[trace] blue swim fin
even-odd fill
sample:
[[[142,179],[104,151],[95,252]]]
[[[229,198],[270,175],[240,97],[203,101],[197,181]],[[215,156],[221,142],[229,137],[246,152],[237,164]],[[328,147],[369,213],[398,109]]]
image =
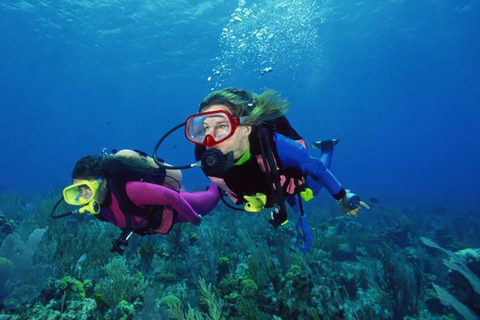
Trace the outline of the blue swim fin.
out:
[[[340,141],[339,139],[331,139],[327,140],[322,140],[314,141],[313,143],[313,147],[316,148],[320,149],[321,151],[325,151],[333,149]]]
[[[297,236],[296,237],[296,246],[300,251],[305,252],[309,251],[312,245],[312,237],[310,229],[307,223],[307,218],[306,214],[300,215],[299,213],[299,219],[297,224],[296,225]]]

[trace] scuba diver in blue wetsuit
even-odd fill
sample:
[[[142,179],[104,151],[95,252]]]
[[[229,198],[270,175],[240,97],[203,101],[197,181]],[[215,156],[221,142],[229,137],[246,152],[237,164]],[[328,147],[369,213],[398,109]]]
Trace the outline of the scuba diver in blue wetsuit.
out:
[[[339,140],[316,141],[313,146],[321,150],[321,157],[317,158],[310,155],[303,140],[291,126],[284,115],[289,107],[289,103],[279,98],[275,91],[267,91],[259,95],[249,93],[237,88],[226,88],[209,94],[200,104],[199,113],[189,117],[185,123],[177,126],[174,130],[184,125],[186,138],[196,144],[195,153],[198,163],[189,167],[201,165],[203,172],[238,205],[244,205],[244,210],[258,212],[266,208],[273,208],[270,223],[276,227],[287,223],[286,201],[299,216],[297,225],[297,247],[303,251],[309,251],[312,239],[303,208],[302,199],[308,201],[323,187],[333,196],[342,212],[349,216],[357,216],[361,207],[369,208],[358,196],[344,189],[329,170],[333,149]],[[163,137],[154,149],[154,157],[159,144]]]
[[[205,163],[202,167],[206,175],[221,188],[238,204],[246,203],[245,210],[258,211],[265,207],[280,206],[272,215],[271,223],[275,226],[283,225],[287,220],[285,208],[281,208],[283,197],[297,213],[302,210],[301,201],[296,195],[301,194],[306,199],[310,198],[319,191],[322,185],[337,200],[340,210],[347,215],[356,216],[361,207],[368,207],[359,197],[345,190],[329,170],[333,149],[338,140],[320,141],[314,144],[322,153],[320,158],[313,157],[309,154],[301,137],[292,129],[284,115],[290,104],[280,99],[274,91],[267,91],[260,95],[254,95],[236,88],[229,88],[210,93],[200,104],[199,113],[190,117],[186,123],[186,138],[197,145],[197,157],[202,158]],[[307,231],[299,226],[301,232]],[[300,218],[306,218],[304,213]]]

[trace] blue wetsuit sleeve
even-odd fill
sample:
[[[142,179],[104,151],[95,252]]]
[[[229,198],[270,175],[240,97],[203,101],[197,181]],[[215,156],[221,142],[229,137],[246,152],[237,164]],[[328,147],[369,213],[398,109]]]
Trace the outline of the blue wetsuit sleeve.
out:
[[[345,192],[341,185],[335,177],[318,158],[313,157],[307,152],[309,151],[297,142],[289,138],[278,133],[274,134],[274,140],[277,150],[278,156],[282,166],[285,168],[290,167],[297,169],[309,176],[326,188],[333,197],[338,200],[342,198],[345,194]]]

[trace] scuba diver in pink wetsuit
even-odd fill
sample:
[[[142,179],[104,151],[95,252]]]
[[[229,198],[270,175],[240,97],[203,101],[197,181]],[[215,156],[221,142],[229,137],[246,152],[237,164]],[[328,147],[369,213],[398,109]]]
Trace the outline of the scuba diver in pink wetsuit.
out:
[[[107,155],[105,149],[102,156],[86,156],[78,160],[72,172],[73,184],[63,189],[63,199],[68,204],[81,207],[73,211],[60,215],[54,215],[57,206],[62,199],[57,203],[52,211],[52,218],[59,218],[76,212],[81,213],[88,212],[100,220],[111,223],[123,231],[110,251],[122,254],[128,244],[129,237],[134,233],[142,235],[158,233],[165,234],[169,232],[175,223],[189,222],[199,226],[202,216],[210,212],[216,205],[220,197],[219,191],[216,185],[212,183],[207,191],[190,193],[180,189],[181,177],[181,171],[167,169],[156,165],[152,158],[139,151],[129,150],[122,150],[111,155]]]

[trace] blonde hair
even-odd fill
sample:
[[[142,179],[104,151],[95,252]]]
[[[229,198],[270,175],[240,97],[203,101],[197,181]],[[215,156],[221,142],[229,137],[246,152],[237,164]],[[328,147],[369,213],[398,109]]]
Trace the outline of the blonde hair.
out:
[[[272,90],[267,90],[258,95],[238,88],[232,87],[212,92],[200,103],[199,110],[201,112],[211,106],[217,104],[224,105],[228,107],[233,116],[248,118],[241,124],[255,127],[267,122],[283,116],[288,110],[290,106],[289,102],[281,98],[277,92]]]

